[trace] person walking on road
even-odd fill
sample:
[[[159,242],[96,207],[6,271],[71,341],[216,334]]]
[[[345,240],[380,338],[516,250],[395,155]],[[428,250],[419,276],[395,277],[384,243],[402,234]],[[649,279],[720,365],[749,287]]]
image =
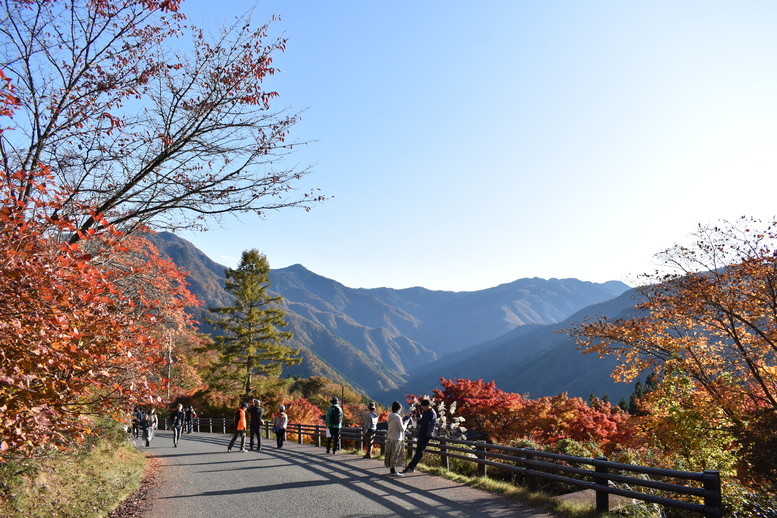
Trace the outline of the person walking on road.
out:
[[[406,461],[405,448],[405,431],[409,420],[401,418],[400,412],[402,407],[398,400],[392,403],[392,412],[389,414],[387,422],[388,426],[386,442],[384,450],[384,465],[389,468],[391,476],[403,476],[396,471],[397,467],[404,466]]]
[[[335,454],[339,448],[340,432],[343,420],[343,413],[342,409],[339,405],[339,401],[337,397],[333,397],[331,400],[331,405],[327,411],[325,418],[325,423],[331,435],[327,439],[327,445],[326,454],[330,453]]]
[[[142,425],[142,422],[144,415],[140,407],[135,406],[133,412],[132,429],[132,433],[134,438],[139,438]]]
[[[274,417],[274,430],[276,437],[277,444],[277,448],[282,448],[286,437],[286,430],[288,423],[288,417],[285,411],[286,409],[284,405],[280,405],[278,413]]]
[[[263,418],[264,408],[262,407],[259,399],[254,399],[252,405],[247,410],[251,418],[250,421],[250,430],[249,449],[253,451],[254,437],[256,435],[257,443],[256,451],[261,451],[261,428],[264,423]]]
[[[173,441],[174,447],[177,447],[180,439],[181,435],[185,422],[185,413],[183,409],[183,405],[180,403],[177,404],[177,409],[173,410],[170,416],[170,423],[172,427],[173,431]]]
[[[149,448],[151,439],[153,439],[155,431],[158,427],[158,417],[156,413],[155,408],[152,407],[146,414],[144,418],[143,437],[145,441],[145,446]]]
[[[228,446],[227,452],[230,453],[238,437],[241,437],[240,450],[242,452],[246,452],[245,446],[246,430],[246,414],[247,402],[241,402],[239,407],[234,414],[234,422],[235,432]]]
[[[363,429],[364,441],[367,451],[363,458],[371,458],[374,440],[374,436],[376,432],[379,414],[376,410],[376,406],[374,402],[370,402],[368,406],[368,412],[364,418]]]
[[[413,472],[420,461],[430,439],[434,436],[436,431],[437,415],[435,411],[432,407],[429,399],[423,399],[421,403],[421,409],[423,413],[420,420],[417,420],[418,434],[415,454],[408,465],[404,470],[403,473]],[[416,421],[415,415],[411,418]]]
[[[194,419],[196,419],[196,413],[191,405],[186,407],[185,414],[186,434],[192,434],[193,430]]]

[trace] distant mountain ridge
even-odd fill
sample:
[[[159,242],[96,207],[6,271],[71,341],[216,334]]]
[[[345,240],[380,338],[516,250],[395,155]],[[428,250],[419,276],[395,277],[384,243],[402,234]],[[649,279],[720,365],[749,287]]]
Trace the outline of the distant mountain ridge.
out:
[[[497,338],[448,355],[413,371],[406,384],[393,391],[392,395],[401,396],[411,387],[420,392],[428,393],[439,384],[439,378],[483,379],[488,381],[496,380],[499,388],[506,391],[537,397],[555,395],[566,391],[572,396],[587,398],[591,394],[601,397],[606,394],[614,404],[622,397],[628,398],[633,391],[633,384],[615,382],[609,377],[616,364],[614,357],[599,358],[595,355],[584,355],[577,349],[576,340],[562,331],[591,318],[605,315],[608,319],[627,318],[633,316],[638,296],[635,290],[631,289],[614,299],[589,306],[558,323],[547,325],[527,325],[519,327]]]
[[[521,336],[533,329],[546,329],[588,306],[614,299],[630,289],[626,284],[614,281],[599,284],[572,279],[521,279],[484,290],[469,292],[434,291],[419,287],[404,289],[380,288],[349,288],[338,282],[321,276],[299,264],[271,271],[271,291],[283,296],[290,330],[294,333],[293,346],[301,349],[303,363],[284,370],[286,374],[303,376],[318,375],[349,383],[375,398],[401,390],[418,391],[408,384],[416,372],[428,372],[430,366],[450,361],[474,347],[496,347],[500,339],[508,340],[513,333]],[[231,304],[231,295],[224,290],[225,267],[217,264],[186,240],[168,233],[146,235],[162,252],[189,273],[190,290],[210,308]],[[192,308],[194,316],[200,319],[204,310]],[[496,380],[499,387],[507,390],[496,377],[479,376]],[[513,356],[518,357],[525,353],[515,350]],[[510,374],[501,371],[500,378]]]

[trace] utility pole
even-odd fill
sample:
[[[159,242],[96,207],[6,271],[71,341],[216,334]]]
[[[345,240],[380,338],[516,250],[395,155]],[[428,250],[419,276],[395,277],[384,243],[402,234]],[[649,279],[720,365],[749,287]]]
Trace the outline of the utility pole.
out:
[[[170,401],[171,391],[171,378],[172,356],[172,333],[168,331],[167,361],[167,400]]]

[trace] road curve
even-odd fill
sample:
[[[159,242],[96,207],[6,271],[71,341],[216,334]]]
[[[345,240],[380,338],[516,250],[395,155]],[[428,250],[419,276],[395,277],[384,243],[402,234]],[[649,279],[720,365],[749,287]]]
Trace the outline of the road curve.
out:
[[[147,452],[159,459],[161,464],[160,481],[148,497],[148,505],[143,518],[231,518],[236,516],[305,517],[386,517],[395,516],[552,518],[551,514],[441,478],[417,472],[398,478],[390,477],[382,462],[348,454],[327,455],[323,448],[287,442],[282,449],[276,449],[274,440],[264,439],[262,452],[251,451],[226,453],[229,435],[197,433],[184,434],[177,448],[172,446],[172,434],[168,431],[159,431]]]

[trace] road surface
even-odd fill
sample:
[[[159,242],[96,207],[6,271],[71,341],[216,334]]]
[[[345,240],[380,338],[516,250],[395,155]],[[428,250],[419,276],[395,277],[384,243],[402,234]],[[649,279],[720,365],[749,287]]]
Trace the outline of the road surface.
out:
[[[231,435],[199,433],[184,434],[177,448],[172,447],[172,432],[159,430],[147,452],[161,460],[160,482],[148,497],[149,506],[143,516],[147,518],[233,518],[237,516],[265,516],[275,518],[314,517],[388,517],[395,516],[552,518],[551,514],[441,478],[419,472],[392,478],[381,461],[344,453],[326,454],[324,448],[287,442],[282,449],[277,449],[274,440],[263,439],[263,451],[239,452],[239,443],[230,454],[226,450]]]

